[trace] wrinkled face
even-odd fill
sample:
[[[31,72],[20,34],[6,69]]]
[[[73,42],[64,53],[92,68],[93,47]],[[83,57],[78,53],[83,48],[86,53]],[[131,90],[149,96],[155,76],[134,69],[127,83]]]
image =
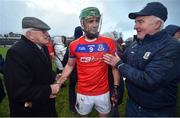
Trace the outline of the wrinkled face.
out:
[[[98,31],[100,19],[100,17],[91,17],[87,19],[85,19],[85,20],[81,22],[81,24],[85,31],[89,33],[96,34]]]
[[[146,34],[152,35],[157,32],[157,30],[160,26],[157,25],[159,24],[155,23],[159,21],[155,20],[154,16],[138,16],[140,17],[136,17],[135,21],[135,25],[134,28],[137,32],[137,38],[141,40],[143,40]]]
[[[180,30],[176,32],[174,36],[174,38],[176,38],[179,42],[180,40]]]
[[[33,42],[41,45],[44,45],[48,43],[50,39],[49,33],[45,30],[34,29],[30,31],[29,32],[29,36]]]

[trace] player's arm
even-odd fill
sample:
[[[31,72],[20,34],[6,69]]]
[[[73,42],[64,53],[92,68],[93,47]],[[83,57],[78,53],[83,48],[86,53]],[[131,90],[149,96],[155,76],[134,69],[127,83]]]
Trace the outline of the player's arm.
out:
[[[114,80],[114,85],[115,85],[119,86],[120,80],[120,75],[118,70],[114,67],[112,67],[112,72]]]
[[[60,85],[64,83],[64,81],[66,81],[73,69],[75,64],[75,58],[69,58],[67,63],[63,71],[61,76],[57,81],[57,83],[60,83]]]

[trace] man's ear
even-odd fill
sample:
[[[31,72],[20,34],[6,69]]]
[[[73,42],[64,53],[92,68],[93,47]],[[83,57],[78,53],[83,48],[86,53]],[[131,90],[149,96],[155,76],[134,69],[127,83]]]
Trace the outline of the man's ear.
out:
[[[30,31],[29,31],[25,33],[27,34],[26,35],[29,40],[33,41],[34,39],[34,37],[32,36]]]
[[[155,30],[159,30],[161,28],[162,22],[158,20],[159,21],[155,22],[155,28],[154,26]]]
[[[29,37],[27,38],[31,37],[31,32],[27,31],[26,33],[26,37]]]
[[[84,21],[82,20],[80,21],[82,29],[84,29]]]

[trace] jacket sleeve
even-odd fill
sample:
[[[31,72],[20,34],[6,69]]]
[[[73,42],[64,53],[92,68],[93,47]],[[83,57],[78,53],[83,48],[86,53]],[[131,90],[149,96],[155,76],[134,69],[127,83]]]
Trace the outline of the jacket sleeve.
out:
[[[156,89],[172,80],[173,79],[178,76],[178,73],[180,73],[180,68],[179,64],[180,56],[180,48],[176,46],[176,48],[172,46],[171,48],[167,48],[157,54],[155,54],[151,61],[149,63],[145,68],[144,70],[138,70],[138,69],[133,67],[125,62],[122,61],[122,60],[117,63],[116,66],[120,71],[127,79],[126,81],[130,82],[135,85],[139,87],[143,88],[147,90],[152,90]]]
[[[9,95],[9,98],[16,101],[17,102],[24,102],[29,101],[41,103],[46,103],[49,99],[49,97],[51,93],[51,89],[49,84],[43,84],[45,82],[41,82],[43,83],[41,84],[32,84],[34,80],[32,79],[34,78],[32,72],[27,63],[25,57],[15,51],[14,51],[10,49],[7,54],[4,68],[5,80],[7,91]]]
[[[65,67],[66,63],[67,65],[69,54],[69,49],[67,48],[62,61],[63,67]]]

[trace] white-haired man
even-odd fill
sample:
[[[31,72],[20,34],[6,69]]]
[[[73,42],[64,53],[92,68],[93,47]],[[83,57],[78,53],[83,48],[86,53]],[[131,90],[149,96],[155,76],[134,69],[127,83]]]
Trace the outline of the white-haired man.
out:
[[[55,105],[55,99],[56,95],[59,91],[59,85],[54,83],[55,79],[54,75],[52,71],[52,67],[49,54],[48,55],[48,50],[45,44],[47,44],[49,40],[49,35],[47,31],[51,28],[45,23],[39,19],[34,17],[24,17],[22,21],[23,34],[20,40],[9,49],[7,53],[4,68],[4,73],[5,83],[8,95],[9,101],[10,112],[10,116],[15,117],[33,117],[31,116],[42,117],[44,116],[49,117],[53,117],[57,116]]]
[[[180,44],[169,35],[167,33],[165,30],[162,30],[164,23],[167,18],[167,8],[162,4],[158,2],[151,2],[146,5],[141,11],[128,14],[130,19],[135,19],[135,24],[134,28],[137,32],[137,36],[135,37],[135,41],[127,48],[122,57],[115,56],[108,54],[104,55],[105,62],[117,68],[122,74],[126,79],[126,85],[128,92],[128,96],[129,96],[127,104],[126,112],[126,116],[154,116],[158,117],[163,116],[175,116],[176,111],[177,93],[177,80],[179,76],[180,72]]]

